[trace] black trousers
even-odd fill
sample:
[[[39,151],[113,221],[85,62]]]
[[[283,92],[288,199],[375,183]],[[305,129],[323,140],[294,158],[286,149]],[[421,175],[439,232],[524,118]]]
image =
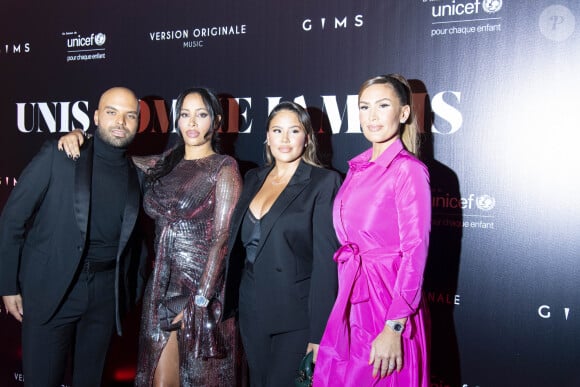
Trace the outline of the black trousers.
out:
[[[293,387],[300,361],[305,354],[308,343],[308,329],[302,329],[283,333],[273,334],[266,332],[255,307],[255,290],[253,272],[246,269],[243,274],[239,294],[239,323],[241,336],[248,363],[250,374],[250,386],[255,387]]]
[[[24,311],[22,329],[23,362],[24,382],[26,387],[44,387],[61,386],[66,369],[69,352],[72,356],[73,379],[72,385],[76,387],[100,386],[106,356],[115,324],[115,296],[114,291],[115,269],[95,273],[83,268],[78,275],[63,303],[52,318],[48,322],[41,324],[26,318],[26,309],[35,307],[27,304],[24,298]]]

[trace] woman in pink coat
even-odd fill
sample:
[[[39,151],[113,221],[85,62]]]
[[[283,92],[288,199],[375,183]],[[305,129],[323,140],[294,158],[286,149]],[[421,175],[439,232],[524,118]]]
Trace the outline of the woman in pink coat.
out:
[[[426,308],[422,298],[423,274],[427,256],[431,216],[429,177],[426,167],[415,156],[418,149],[418,131],[412,107],[410,86],[404,77],[395,74],[373,78],[364,82],[359,92],[359,117],[364,137],[373,144],[371,148],[350,160],[348,175],[335,199],[333,213],[335,230],[342,245],[334,256],[339,272],[339,293],[325,330],[318,353],[314,377],[314,386],[416,386],[427,387],[429,383],[428,360],[428,343],[425,332],[424,315]]]

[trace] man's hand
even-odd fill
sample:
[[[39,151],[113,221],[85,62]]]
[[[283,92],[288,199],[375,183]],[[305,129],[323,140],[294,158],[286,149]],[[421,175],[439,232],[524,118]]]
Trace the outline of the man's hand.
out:
[[[80,155],[80,148],[84,142],[85,138],[82,130],[76,129],[71,132],[61,137],[58,142],[58,149],[65,152],[69,158],[76,160]]]
[[[20,322],[22,322],[23,315],[22,298],[20,294],[12,295],[2,296],[3,300],[7,313],[10,313],[14,318]]]

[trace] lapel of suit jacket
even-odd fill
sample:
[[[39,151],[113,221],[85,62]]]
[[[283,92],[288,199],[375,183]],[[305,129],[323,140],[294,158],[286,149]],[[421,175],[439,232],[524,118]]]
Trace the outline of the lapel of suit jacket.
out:
[[[130,161],[128,161],[128,167],[127,198],[123,217],[118,248],[117,259],[119,258],[126,246],[133,232],[139,211],[141,190],[138,176],[135,165]]]
[[[237,203],[232,220],[232,226],[230,240],[231,242],[229,246],[230,252],[235,242],[239,235],[240,228],[247,211],[249,210],[249,206],[254,197],[262,186],[266,178],[273,167],[273,164],[269,167],[265,167],[258,170],[252,181],[244,181],[244,189]]]
[[[261,219],[261,236],[259,244],[257,248],[256,257],[259,257],[264,244],[276,222],[287,208],[294,200],[306,187],[310,181],[312,166],[301,161],[297,169],[286,187],[282,192],[266,215]]]
[[[87,140],[86,149],[82,149],[79,158],[76,162],[74,180],[74,211],[77,224],[85,240],[88,227],[89,214],[91,195],[93,156],[94,144],[93,139]]]

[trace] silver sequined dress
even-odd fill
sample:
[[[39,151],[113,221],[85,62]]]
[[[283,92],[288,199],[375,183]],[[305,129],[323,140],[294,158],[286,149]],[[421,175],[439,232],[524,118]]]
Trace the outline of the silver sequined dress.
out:
[[[228,156],[215,154],[208,157],[196,160],[183,160],[168,174],[147,191],[144,198],[144,209],[155,221],[156,234],[155,241],[156,256],[154,269],[144,295],[136,386],[150,386],[162,351],[171,333],[162,329],[166,307],[176,300],[183,300],[177,305],[184,305],[184,328],[178,331],[181,386],[237,386],[242,378],[240,371],[242,348],[232,319],[216,325],[215,321],[219,318],[223,288],[223,272],[230,219],[241,190],[241,180],[235,160]],[[208,308],[195,307],[193,299],[199,289],[212,300]],[[137,161],[137,165],[145,169],[145,163]]]

